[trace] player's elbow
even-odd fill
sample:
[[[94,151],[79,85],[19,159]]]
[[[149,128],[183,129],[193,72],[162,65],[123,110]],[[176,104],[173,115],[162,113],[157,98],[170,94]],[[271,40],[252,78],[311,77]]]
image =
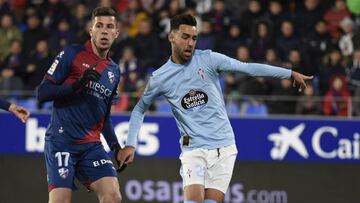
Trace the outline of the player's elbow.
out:
[[[38,102],[41,103],[48,101],[49,101],[49,99],[46,95],[46,86],[45,88],[42,82],[37,89],[36,97]]]

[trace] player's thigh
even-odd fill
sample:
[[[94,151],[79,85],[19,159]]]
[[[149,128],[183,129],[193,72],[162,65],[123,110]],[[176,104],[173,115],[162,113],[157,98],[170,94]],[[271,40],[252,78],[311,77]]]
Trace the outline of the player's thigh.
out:
[[[116,180],[117,174],[114,167],[112,162],[109,156],[104,149],[101,143],[91,143],[90,146],[78,162],[77,165],[76,178],[85,186],[90,190],[90,185],[99,180],[105,177],[111,177]],[[116,182],[117,184],[117,179]]]
[[[75,172],[75,166],[77,159],[75,155],[70,152],[70,147],[64,143],[45,141],[45,148],[44,153],[46,165],[47,174],[48,188],[49,193],[54,189],[59,188],[63,188],[76,189],[73,181]]]
[[[72,193],[72,189],[68,188],[55,188],[49,192],[49,203],[70,203],[71,201]]]
[[[204,201],[205,193],[204,189],[204,185],[200,184],[191,184],[193,185],[188,185],[184,187],[184,200],[189,201],[201,202],[202,203]]]
[[[112,199],[115,201],[119,201],[121,200],[121,196],[120,191],[118,180],[116,177],[103,177],[90,184],[90,189],[95,192],[100,200],[105,198],[108,199]]]
[[[235,145],[231,145],[231,146],[220,148],[219,155],[216,156],[212,158],[214,160],[208,160],[208,162],[213,162],[214,164],[209,167],[206,174],[205,181],[205,188],[208,189],[213,189],[211,193],[209,191],[209,194],[215,194],[212,196],[217,196],[215,197],[221,196],[215,191],[218,191],[224,195],[225,194],[227,190],[231,180],[236,159],[237,154],[237,150]],[[207,193],[205,193],[205,199],[207,199]]]
[[[184,192],[184,196],[185,200],[189,200],[198,201],[202,202],[204,198],[204,188],[205,182],[206,164],[205,159],[207,150],[199,149],[194,150],[182,152],[180,156],[181,164],[180,175],[182,176]]]

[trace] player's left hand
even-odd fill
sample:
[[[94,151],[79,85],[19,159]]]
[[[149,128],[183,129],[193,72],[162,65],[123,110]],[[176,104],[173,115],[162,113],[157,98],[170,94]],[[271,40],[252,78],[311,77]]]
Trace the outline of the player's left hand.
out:
[[[126,146],[118,151],[120,152],[118,153],[116,158],[119,163],[119,169],[121,169],[132,163],[134,159],[134,156],[135,148],[131,146]]]
[[[307,76],[302,74],[295,71],[292,71],[291,77],[294,81],[293,82],[293,87],[296,87],[296,84],[299,84],[300,86],[298,90],[300,91],[298,92],[300,92],[306,88],[306,81],[308,80],[312,80],[313,78],[313,76]]]
[[[14,113],[16,117],[18,117],[24,124],[27,121],[30,115],[30,112],[26,109],[24,107],[18,106],[15,104],[11,104],[9,108],[9,112],[10,112]]]

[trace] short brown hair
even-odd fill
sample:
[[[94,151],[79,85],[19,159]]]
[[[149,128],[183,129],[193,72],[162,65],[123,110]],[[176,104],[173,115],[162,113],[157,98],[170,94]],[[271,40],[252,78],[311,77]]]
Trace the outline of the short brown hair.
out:
[[[119,21],[119,17],[117,11],[114,9],[110,7],[98,7],[93,10],[91,19],[93,20],[95,17],[100,16],[114,16],[116,20],[117,23]]]
[[[195,17],[189,14],[179,14],[172,18],[170,22],[170,29],[171,31],[176,30],[178,30],[180,25],[185,24],[185,25],[196,26],[197,24]]]

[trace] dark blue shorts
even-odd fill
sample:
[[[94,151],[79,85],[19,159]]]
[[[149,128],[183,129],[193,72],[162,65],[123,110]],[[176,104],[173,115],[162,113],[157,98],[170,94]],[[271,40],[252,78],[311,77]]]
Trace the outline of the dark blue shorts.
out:
[[[53,188],[71,188],[76,191],[76,187],[74,183],[74,178],[77,178],[88,190],[91,183],[103,177],[117,177],[116,171],[110,158],[100,142],[96,142],[83,144],[71,144],[62,142],[58,142],[46,140],[45,143],[45,149],[44,151],[47,171],[48,189],[49,193]]]

